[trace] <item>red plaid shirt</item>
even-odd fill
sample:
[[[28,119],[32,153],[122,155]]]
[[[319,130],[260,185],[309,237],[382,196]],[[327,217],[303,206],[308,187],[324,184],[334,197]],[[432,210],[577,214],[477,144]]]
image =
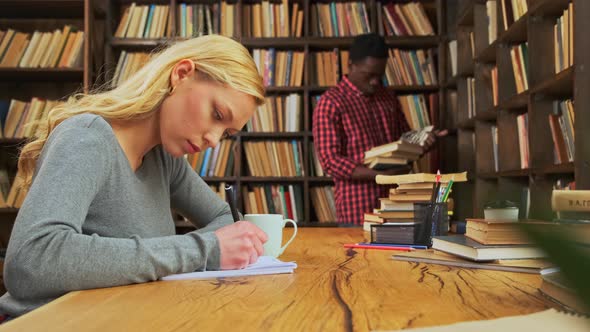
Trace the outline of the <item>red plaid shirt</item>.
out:
[[[410,129],[394,92],[381,87],[373,96],[364,96],[345,76],[339,84],[323,94],[313,114],[313,133],[315,145],[322,166],[325,172],[333,177],[335,184],[335,199],[337,222],[349,224],[362,224],[365,212],[370,212],[379,206],[378,198],[387,197],[389,187],[377,185],[374,181],[360,181],[351,179],[352,172],[357,166],[362,165],[365,151],[373,147],[397,140],[402,134]]]

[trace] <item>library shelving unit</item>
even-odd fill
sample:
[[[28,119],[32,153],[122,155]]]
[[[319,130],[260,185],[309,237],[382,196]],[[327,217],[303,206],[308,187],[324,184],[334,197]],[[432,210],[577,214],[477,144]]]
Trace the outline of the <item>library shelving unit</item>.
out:
[[[347,50],[350,46],[354,37],[319,37],[314,33],[311,22],[313,17],[312,8],[316,1],[312,0],[288,0],[289,6],[296,2],[303,11],[302,35],[298,37],[253,38],[246,33],[243,24],[244,16],[242,12],[246,4],[260,3],[260,1],[247,2],[243,0],[229,1],[235,8],[232,37],[244,44],[249,50],[274,48],[278,51],[303,51],[305,60],[302,85],[293,87],[267,87],[267,96],[285,96],[291,93],[296,93],[302,96],[301,122],[302,126],[300,131],[287,133],[283,132],[241,132],[235,136],[236,147],[234,151],[234,175],[230,177],[203,177],[208,184],[230,183],[239,188],[265,184],[296,185],[301,186],[303,214],[298,225],[309,226],[335,226],[334,222],[320,222],[313,208],[310,196],[310,189],[316,186],[334,185],[329,177],[308,176],[314,164],[310,157],[313,140],[311,119],[313,112],[312,99],[326,91],[328,87],[318,86],[311,81],[311,59],[315,51],[332,51],[336,48]],[[222,4],[218,1],[201,1],[189,0],[185,1],[169,0],[135,1],[138,5],[143,4],[169,5],[170,11],[168,26],[170,32],[167,37],[154,39],[126,38],[115,38],[114,33],[124,12],[124,7],[130,5],[132,1],[124,0],[110,0],[106,9],[105,40],[104,54],[106,79],[112,78],[115,72],[118,58],[122,51],[143,51],[148,52],[180,38],[172,36],[177,36],[179,17],[177,8],[183,3],[190,4]],[[262,141],[282,141],[301,141],[303,175],[295,177],[254,177],[249,175],[243,142]],[[409,49],[434,49],[438,79],[444,77],[438,64],[446,62],[442,37],[445,32],[444,12],[445,0],[420,0],[429,18],[435,30],[435,36],[386,37],[387,44],[392,48]],[[383,28],[378,22],[383,2],[374,0],[362,0],[366,8],[371,31],[383,34]],[[400,94],[423,93],[439,93],[442,88],[441,84],[424,86],[391,86]],[[443,100],[439,98],[436,119],[443,119],[444,107],[441,107]],[[239,209],[243,211],[243,200],[239,189]],[[223,26],[225,17],[221,17],[219,25]],[[270,1],[275,4],[281,1]]]
[[[84,31],[84,41],[82,47],[83,58],[79,67],[71,68],[36,68],[0,67],[0,99],[5,100],[16,99],[26,101],[30,101],[32,97],[38,97],[43,99],[62,100],[74,92],[87,91],[94,79],[93,65],[96,61],[92,56],[91,44],[89,36],[93,35],[91,29],[99,27],[99,23],[93,24],[94,18],[90,0],[30,0],[8,1],[2,0],[0,4],[0,30],[13,29],[20,32],[31,33],[35,31],[46,32],[62,28],[66,25],[75,26],[78,31]],[[18,151],[25,141],[24,139],[0,138],[0,166],[8,171],[11,182],[16,174]],[[0,247],[6,247],[18,208],[0,208]]]
[[[590,2],[583,0],[527,0],[528,11],[505,29],[501,1],[505,1],[510,7],[510,0],[497,0],[496,10],[492,14],[497,16],[497,38],[490,45],[488,35],[486,0],[464,0],[452,2],[456,15],[450,29],[457,41],[457,75],[446,80],[455,84],[447,84],[446,96],[456,89],[457,102],[454,127],[457,133],[457,169],[471,172],[470,182],[464,186],[458,186],[459,220],[469,217],[482,217],[484,204],[491,201],[508,199],[521,205],[521,217],[527,216],[523,212],[528,206],[528,217],[538,219],[552,219],[550,199],[552,189],[557,180],[570,181],[575,180],[577,189],[590,189],[590,149],[588,131],[590,97],[584,91],[590,88],[590,74],[586,69],[590,51],[590,42],[583,37],[589,23],[587,18],[590,13]],[[575,153],[572,160],[557,163],[549,118],[555,111],[555,102],[568,99],[573,100],[575,117],[574,130]],[[574,46],[573,65],[556,74],[555,65],[554,26],[566,9],[573,7],[573,36]],[[518,93],[510,48],[526,42],[529,50],[522,55],[528,67],[528,88]],[[475,113],[470,113],[469,78],[474,78]],[[526,137],[519,132],[518,118],[521,114],[529,118]],[[497,67],[497,103],[494,103],[492,70]],[[524,167],[521,158],[521,144],[518,136],[528,144]],[[497,130],[497,139],[494,145],[492,130]]]

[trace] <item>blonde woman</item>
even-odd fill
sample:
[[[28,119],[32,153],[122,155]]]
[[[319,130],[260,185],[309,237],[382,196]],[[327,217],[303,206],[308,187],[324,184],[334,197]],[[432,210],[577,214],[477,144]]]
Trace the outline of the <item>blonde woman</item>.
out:
[[[182,155],[197,152],[216,145],[222,137],[234,134],[244,126],[264,97],[262,80],[248,51],[237,42],[222,36],[205,36],[177,43],[158,54],[138,72],[112,91],[74,97],[51,112],[38,139],[24,146],[18,163],[29,191],[15,222],[5,261],[5,282],[8,292],[0,300],[0,312],[11,317],[19,316],[69,291],[147,282],[171,274],[202,270],[243,268],[262,255],[266,234],[253,225],[242,221],[234,223],[228,205],[217,197],[189,166]],[[197,225],[198,230],[177,236],[170,212],[172,207]]]

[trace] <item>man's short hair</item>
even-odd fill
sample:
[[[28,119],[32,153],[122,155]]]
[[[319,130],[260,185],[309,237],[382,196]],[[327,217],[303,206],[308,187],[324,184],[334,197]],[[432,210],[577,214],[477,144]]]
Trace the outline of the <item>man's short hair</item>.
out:
[[[368,57],[383,58],[388,58],[388,50],[387,46],[383,37],[378,34],[374,33],[367,33],[369,34],[358,35],[354,40],[350,49],[349,57],[352,63],[356,63],[363,60]]]

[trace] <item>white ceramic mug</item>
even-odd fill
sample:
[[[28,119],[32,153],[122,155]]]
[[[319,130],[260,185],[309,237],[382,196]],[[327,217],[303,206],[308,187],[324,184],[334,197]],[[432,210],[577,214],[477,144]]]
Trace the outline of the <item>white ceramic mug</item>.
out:
[[[297,225],[295,221],[291,219],[283,219],[282,214],[244,214],[244,220],[251,222],[261,229],[267,234],[268,238],[267,242],[263,245],[264,249],[264,255],[266,256],[279,257],[294,239],[297,233]],[[283,229],[288,221],[293,224],[294,230],[293,234],[284,246],[281,247],[283,236]]]

